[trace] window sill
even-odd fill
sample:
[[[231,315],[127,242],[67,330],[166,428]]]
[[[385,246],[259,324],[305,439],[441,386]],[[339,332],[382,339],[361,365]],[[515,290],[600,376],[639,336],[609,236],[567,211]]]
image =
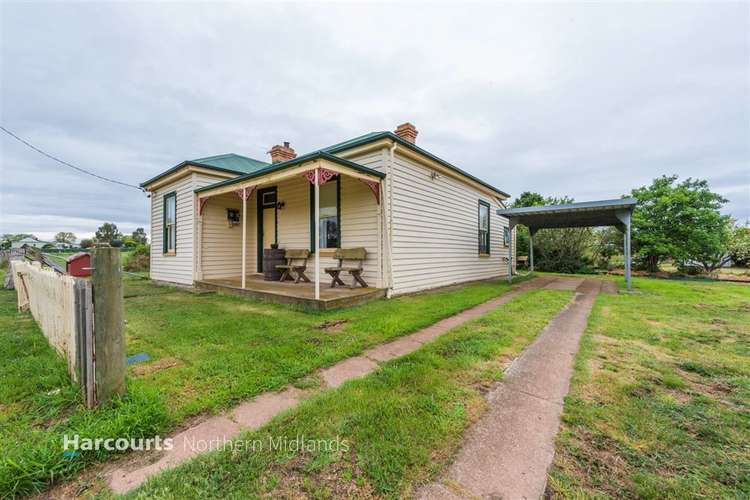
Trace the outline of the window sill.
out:
[[[492,255],[488,253],[479,253],[479,257],[482,258],[488,258]]]
[[[164,251],[163,256],[176,256],[176,252],[175,251],[171,251],[169,252],[165,252]]]

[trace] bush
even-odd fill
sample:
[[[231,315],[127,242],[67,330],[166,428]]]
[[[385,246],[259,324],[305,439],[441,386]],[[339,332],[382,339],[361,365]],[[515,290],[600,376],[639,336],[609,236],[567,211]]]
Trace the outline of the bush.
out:
[[[538,231],[534,238],[535,268],[540,271],[568,273],[594,273],[593,266],[590,254],[593,243],[593,230],[589,228],[568,228],[566,229],[543,229]]]
[[[750,267],[750,228],[746,227],[736,227],[733,232],[729,246],[729,253],[735,266],[744,267]]]
[[[127,258],[124,265],[124,270],[130,272],[146,272],[150,270],[150,245],[138,245]]]
[[[94,247],[94,241],[91,239],[87,238],[80,240],[80,245],[81,249],[85,249]]]

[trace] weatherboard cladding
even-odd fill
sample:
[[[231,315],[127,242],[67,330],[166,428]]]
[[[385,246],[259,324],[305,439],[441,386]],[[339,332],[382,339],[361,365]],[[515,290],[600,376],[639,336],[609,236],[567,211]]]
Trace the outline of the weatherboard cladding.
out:
[[[413,292],[458,283],[506,275],[509,247],[503,246],[503,228],[509,224],[505,217],[490,217],[490,255],[480,256],[478,250],[478,200],[490,205],[492,211],[502,208],[498,201],[463,182],[450,176],[441,176],[435,179],[430,176],[431,170],[396,152],[392,175],[392,207],[393,229],[392,249],[393,289],[396,294]]]

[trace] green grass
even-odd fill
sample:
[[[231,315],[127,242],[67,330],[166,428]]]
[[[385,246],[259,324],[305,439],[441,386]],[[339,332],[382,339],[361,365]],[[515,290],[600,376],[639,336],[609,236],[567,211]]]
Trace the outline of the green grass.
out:
[[[750,497],[750,286],[738,284],[635,278],[636,289],[632,294],[600,295],[593,312],[577,360],[571,391],[566,401],[562,430],[557,439],[555,463],[550,473],[549,490],[553,495],[567,497],[715,498]]]
[[[529,292],[513,299],[504,306],[447,333],[434,342],[407,356],[387,363],[363,379],[351,381],[336,390],[323,391],[256,432],[245,435],[242,439],[267,444],[253,451],[223,451],[203,456],[181,467],[153,479],[132,495],[141,498],[243,498],[260,496],[277,497],[364,497],[375,495],[398,497],[408,495],[414,487],[430,479],[447,465],[460,444],[463,431],[482,413],[485,403],[483,393],[491,383],[501,378],[503,366],[523,349],[570,299],[571,292],[543,290]],[[269,449],[269,439],[292,441],[299,436],[312,440],[331,440],[346,444],[348,449],[290,451]]]
[[[80,457],[70,458],[62,456],[62,437],[65,433],[93,437],[139,437],[167,432],[194,415],[221,410],[241,400],[292,383],[303,385],[311,383],[309,376],[315,370],[361,352],[371,346],[414,331],[510,290],[507,283],[498,281],[472,284],[454,289],[375,302],[340,311],[316,314],[229,296],[192,294],[173,288],[155,286],[146,280],[125,279],[126,338],[128,355],[147,351],[153,361],[130,368],[128,396],[93,412],[84,409],[77,389],[68,382],[64,362],[49,346],[29,314],[16,313],[16,293],[0,290],[0,496],[28,493],[46,488],[50,483],[75,474],[87,464],[105,459],[107,455],[84,452]],[[321,329],[321,325],[330,320],[344,320],[337,329]]]

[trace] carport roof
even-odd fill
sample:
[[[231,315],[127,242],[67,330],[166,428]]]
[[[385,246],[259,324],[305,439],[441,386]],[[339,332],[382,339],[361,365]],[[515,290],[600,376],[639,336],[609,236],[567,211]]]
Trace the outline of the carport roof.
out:
[[[623,199],[604,200],[557,205],[536,206],[497,210],[497,214],[509,218],[512,224],[522,224],[534,229],[552,228],[611,226],[623,227],[623,220],[621,216],[625,213],[631,213],[637,202],[634,198],[621,198]]]

